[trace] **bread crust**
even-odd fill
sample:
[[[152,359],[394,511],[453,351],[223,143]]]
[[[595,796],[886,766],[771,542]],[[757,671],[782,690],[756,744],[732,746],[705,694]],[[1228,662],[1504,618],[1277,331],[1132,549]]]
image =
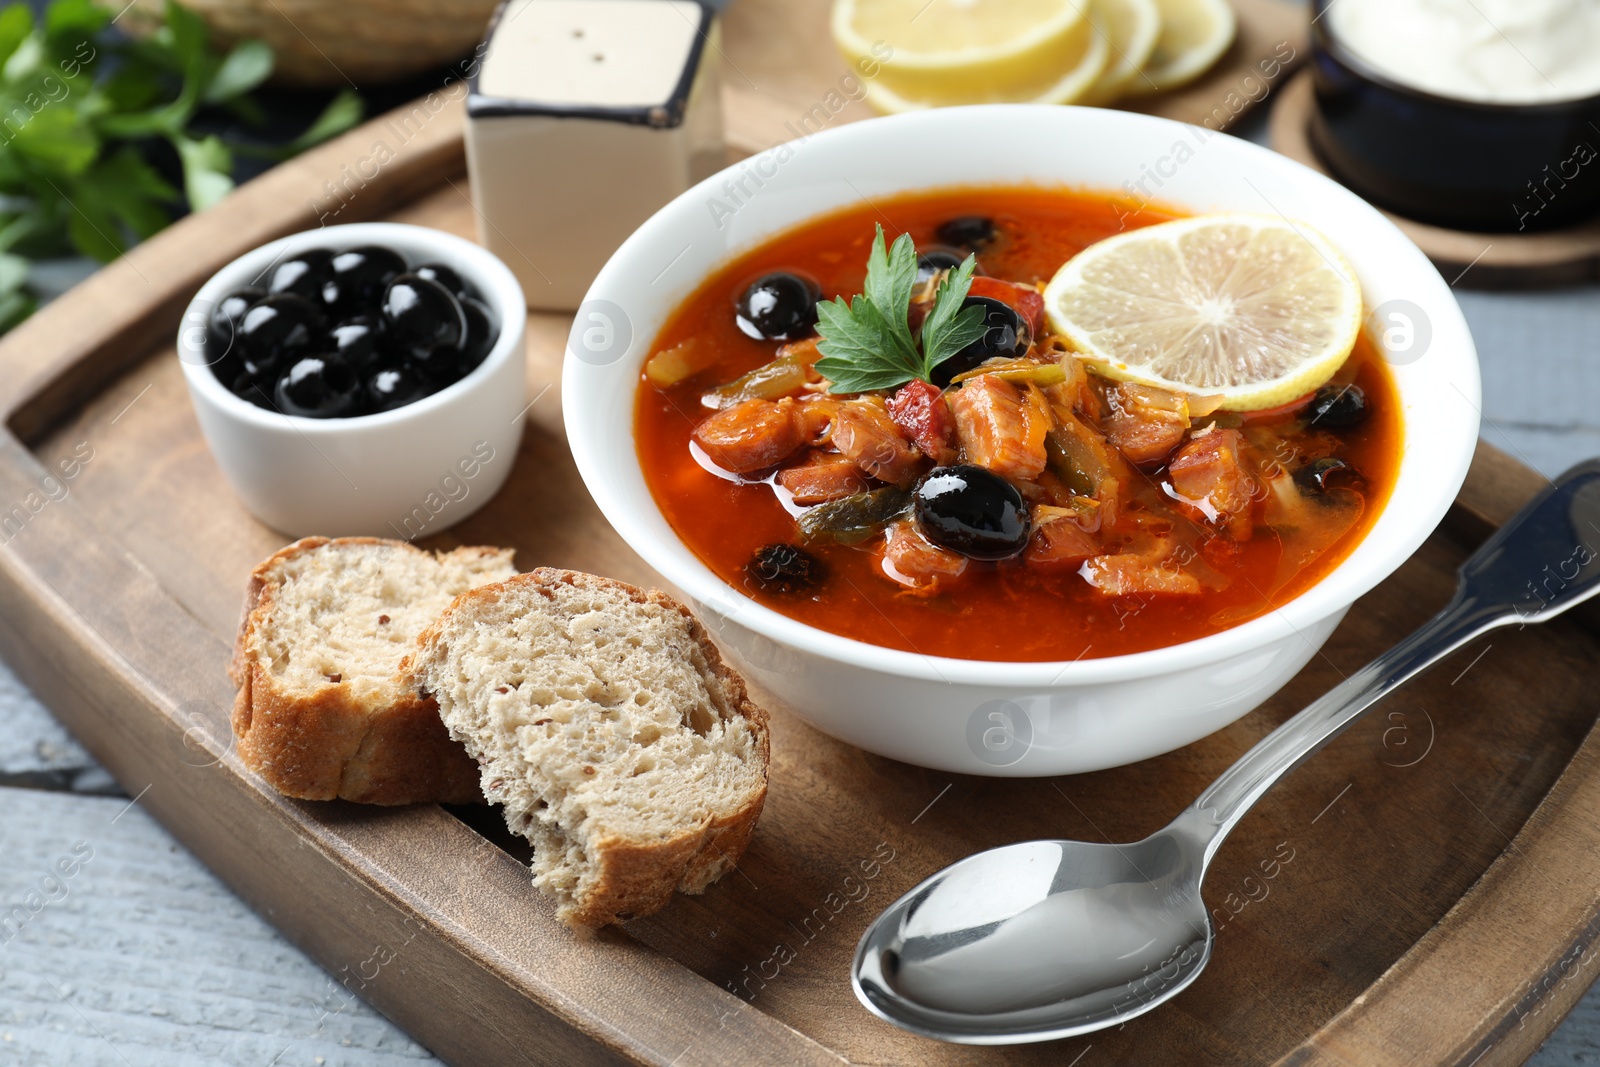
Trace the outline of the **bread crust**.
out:
[[[386,545],[421,551],[403,542],[369,537],[339,538],[307,537],[278,551],[252,569],[229,673],[238,690],[231,717],[237,750],[243,762],[283,795],[310,800],[342,799],[383,806],[424,802],[481,803],[478,769],[463,747],[451,739],[440,718],[436,702],[411,692],[396,704],[381,707],[357,697],[348,681],[329,685],[310,698],[290,695],[275,685],[268,670],[257,659],[255,631],[274,610],[278,585],[271,574],[281,562],[327,545]]]
[[[557,917],[570,924],[593,928],[648,915],[666,906],[675,890],[697,895],[735,866],[751,840],[765,802],[770,764],[770,735],[767,712],[751,700],[742,677],[726,663],[699,620],[680,602],[659,590],[644,590],[619,580],[553,568],[539,568],[499,583],[483,586],[460,595],[435,623],[418,635],[417,650],[401,664],[401,671],[415,679],[416,665],[439,649],[446,623],[456,613],[497,598],[506,586],[535,585],[542,593],[557,584],[621,593],[637,604],[655,604],[681,614],[704,657],[707,675],[723,688],[729,702],[748,724],[756,742],[761,768],[760,784],[737,810],[662,841],[638,843],[616,835],[594,842],[590,857],[598,873],[582,896],[562,904]]]

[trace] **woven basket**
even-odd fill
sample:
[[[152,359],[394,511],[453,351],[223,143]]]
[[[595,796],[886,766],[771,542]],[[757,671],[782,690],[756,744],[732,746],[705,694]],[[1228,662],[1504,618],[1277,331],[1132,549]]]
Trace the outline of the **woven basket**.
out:
[[[183,0],[184,5],[205,19],[218,45],[225,48],[241,38],[259,38],[273,47],[277,56],[274,81],[286,84],[323,87],[395,81],[469,54],[482,37],[498,0]],[[155,0],[144,0],[130,8],[118,24],[134,34],[147,31],[161,22],[163,5]],[[127,0],[100,0],[105,6],[120,10]]]

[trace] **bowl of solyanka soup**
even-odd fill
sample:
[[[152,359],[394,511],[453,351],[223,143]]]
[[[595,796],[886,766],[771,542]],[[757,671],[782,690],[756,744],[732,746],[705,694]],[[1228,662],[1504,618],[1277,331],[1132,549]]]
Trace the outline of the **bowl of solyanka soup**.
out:
[[[738,665],[772,697],[827,733],[876,753],[938,769],[996,775],[1047,775],[1102,769],[1169,751],[1216,730],[1261,704],[1313,657],[1354,601],[1403,564],[1435,527],[1464,480],[1478,431],[1479,378],[1474,345],[1449,287],[1402,233],[1358,197],[1300,165],[1242,141],[1148,116],[1092,109],[998,106],[936,110],[841,127],[740,163],[671,202],[622,245],[590,290],[570,337],[563,382],[568,440],[589,491],[626,541],[688,597]]]

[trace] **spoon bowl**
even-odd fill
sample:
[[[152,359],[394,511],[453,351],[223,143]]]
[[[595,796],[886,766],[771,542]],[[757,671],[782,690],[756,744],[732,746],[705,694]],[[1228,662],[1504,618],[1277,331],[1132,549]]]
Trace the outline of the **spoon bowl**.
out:
[[[925,1036],[969,1044],[994,1044],[1072,1036],[1151,1009],[1187,987],[1205,966],[1211,950],[1210,921],[1199,895],[1196,871],[1204,856],[1199,843],[1181,829],[1169,827],[1135,844],[1098,844],[1057,840],[1024,842],[977,854],[943,870],[910,891],[880,917],[858,947],[854,978],[857,995],[878,1016]]]

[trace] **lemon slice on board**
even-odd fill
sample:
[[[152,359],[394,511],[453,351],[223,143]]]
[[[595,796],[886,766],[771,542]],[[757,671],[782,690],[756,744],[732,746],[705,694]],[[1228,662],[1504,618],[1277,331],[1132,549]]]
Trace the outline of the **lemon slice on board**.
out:
[[[1079,103],[1096,84],[1113,52],[1106,34],[1095,32],[1085,38],[1086,49],[1080,61],[1057,82],[1037,96],[1029,98],[987,95],[956,100],[946,99],[926,100],[905,97],[886,86],[882,79],[866,84],[865,100],[882,113],[897,113],[953,104],[986,103],[993,102],[1008,103],[1065,104]]]
[[[1162,20],[1156,0],[1094,0],[1090,16],[1100,33],[1107,37],[1110,54],[1104,70],[1091,88],[1076,102],[1095,105],[1109,104],[1117,99],[1139,75],[1154,49],[1162,28]]]
[[[850,63],[880,66],[869,86],[904,104],[898,109],[978,102],[1038,100],[1067,88],[1068,73],[1078,71],[1092,51],[1097,34],[1086,13],[1086,0],[835,0],[830,28],[841,52]],[[1100,71],[1096,67],[1085,80],[1090,84]]]
[[[1362,293],[1354,272],[1331,242],[1310,227],[1271,215],[1221,214],[1182,219],[1120,234],[1094,244],[1063,265],[1046,288],[1044,298],[1051,328],[1068,339],[1103,375],[1193,394],[1220,395],[1222,409],[1242,411],[1269,409],[1301,396],[1326,382],[1348,358],[1363,323]]]
[[[1152,53],[1144,64],[1141,75],[1130,80],[1125,86],[1128,94],[1141,94],[1174,88],[1192,81],[1211,67],[1233,42],[1236,31],[1236,16],[1227,0],[1155,0],[1161,18],[1161,30]]]

